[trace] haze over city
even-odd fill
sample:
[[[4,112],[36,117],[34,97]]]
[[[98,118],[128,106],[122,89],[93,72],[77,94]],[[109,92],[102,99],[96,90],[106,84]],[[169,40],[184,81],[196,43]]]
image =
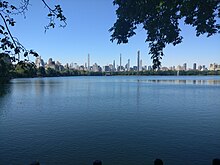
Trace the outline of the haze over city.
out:
[[[29,49],[37,50],[44,60],[51,58],[64,64],[74,62],[72,63],[84,64],[87,59],[87,55],[91,54],[91,64],[96,63],[100,64],[102,66],[110,64],[115,60],[117,65],[119,65],[119,57],[121,53],[123,58],[122,64],[125,65],[130,58],[131,66],[136,65],[136,59],[137,51],[140,50],[143,63],[143,65],[151,65],[152,61],[148,52],[148,43],[145,43],[146,33],[140,26],[136,31],[137,35],[131,38],[128,44],[116,45],[118,44],[110,42],[110,37],[111,33],[108,31],[113,25],[116,19],[115,9],[116,9],[111,0],[103,1],[91,1],[87,0],[79,1],[60,1],[56,0],[53,4],[59,3],[62,7],[67,18],[67,24],[66,28],[59,28],[51,29],[44,33],[44,27],[49,20],[44,16],[48,13],[47,9],[42,9],[39,13],[39,9],[44,8],[43,4],[39,1],[31,1],[30,9],[27,13],[25,19],[20,16],[16,18],[16,28],[12,29],[13,33],[19,40],[19,41]],[[220,48],[219,46],[220,40],[219,36],[215,35],[208,38],[205,36],[196,37],[194,28],[186,26],[181,23],[182,33],[184,38],[182,43],[176,46],[168,45],[165,49],[165,55],[162,60],[162,66],[176,66],[185,63],[190,67],[195,63],[208,66],[212,63],[220,63]],[[35,59],[31,57],[33,62]]]

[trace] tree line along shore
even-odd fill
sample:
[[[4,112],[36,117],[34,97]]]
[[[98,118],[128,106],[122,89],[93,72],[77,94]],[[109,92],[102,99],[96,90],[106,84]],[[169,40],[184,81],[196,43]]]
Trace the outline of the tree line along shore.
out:
[[[178,76],[176,75],[183,76],[193,76],[197,75],[201,76],[214,75],[220,75],[220,71],[212,71],[208,70],[204,71],[195,70],[179,71],[168,70],[168,71],[157,70],[139,71],[134,71],[114,72],[95,72],[82,70],[66,69],[61,70],[57,70],[50,68],[46,69],[42,67],[36,68],[36,66],[32,63],[24,63],[22,64],[13,65],[7,66],[1,66],[0,71],[0,82],[2,83],[10,81],[10,79],[15,78],[24,78],[45,77],[52,77],[73,76]]]

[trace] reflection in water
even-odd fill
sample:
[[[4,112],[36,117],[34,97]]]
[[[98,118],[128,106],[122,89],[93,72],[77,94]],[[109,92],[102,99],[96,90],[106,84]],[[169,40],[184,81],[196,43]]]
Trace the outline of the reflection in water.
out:
[[[5,96],[11,92],[11,84],[3,84],[5,85],[1,84],[0,85],[0,118],[2,115],[3,117],[6,112],[7,108],[4,108],[4,102],[7,102],[7,99],[5,99]]]
[[[0,98],[4,96],[5,95],[10,92],[10,89],[11,85],[9,84],[0,84]]]
[[[39,96],[40,95],[43,93],[44,93],[45,89],[45,81],[42,79],[37,79],[35,82],[35,86],[34,84],[35,90],[35,94]]]
[[[169,84],[188,84],[203,85],[220,85],[220,80],[177,80],[179,79],[175,80],[168,80],[164,79],[162,80],[156,79],[158,80],[152,79],[152,80],[150,79],[148,80],[138,80],[138,81],[150,83],[154,83]]]
[[[140,84],[138,80],[137,87],[136,99],[136,103],[137,109],[139,112],[140,102]]]
[[[219,109],[220,105],[219,98],[220,87],[219,85],[220,77],[178,77],[140,76],[122,77],[118,76],[100,77],[91,77],[86,77],[15,79],[8,86],[0,87],[0,164],[23,164],[37,159],[44,164],[51,164],[51,159],[53,165],[68,164],[88,164],[98,155],[99,158],[105,160],[105,164],[118,164],[122,165],[133,164],[150,164],[147,160],[153,160],[158,155],[166,161],[166,164],[173,165],[180,165],[209,164],[210,159],[220,155],[219,139],[220,135],[220,122],[219,118],[220,114]],[[191,84],[193,85],[174,85],[176,84]],[[218,84],[206,86],[201,84]],[[200,87],[192,84],[200,84]],[[158,84],[165,83],[165,85]]]

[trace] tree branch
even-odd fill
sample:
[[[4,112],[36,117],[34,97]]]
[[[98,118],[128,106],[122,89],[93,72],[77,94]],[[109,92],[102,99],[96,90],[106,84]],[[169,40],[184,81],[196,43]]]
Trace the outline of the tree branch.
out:
[[[4,23],[8,33],[16,48],[17,46],[16,41],[14,39],[9,28],[5,19],[3,15],[2,14],[1,12],[0,15]],[[18,61],[20,57],[20,56],[18,53]]]

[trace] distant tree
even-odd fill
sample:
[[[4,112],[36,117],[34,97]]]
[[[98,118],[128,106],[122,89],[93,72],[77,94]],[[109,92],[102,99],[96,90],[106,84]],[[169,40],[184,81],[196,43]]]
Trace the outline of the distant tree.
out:
[[[113,26],[109,31],[112,32],[111,39],[112,43],[115,39],[118,44],[124,43],[128,43],[128,39],[136,34],[135,30],[139,24],[146,30],[147,37],[145,42],[149,42],[149,53],[153,61],[153,69],[159,68],[161,64],[161,60],[164,55],[163,51],[167,44],[173,44],[174,46],[182,42],[183,38],[180,34],[181,30],[179,26],[179,21],[183,20],[185,24],[195,27],[196,31],[196,36],[199,36],[203,34],[207,34],[207,37],[214,35],[212,34],[220,33],[220,26],[219,22],[220,14],[220,0],[114,0],[113,4],[118,6],[117,11],[116,9],[117,20]]]
[[[44,67],[40,67],[38,68],[37,69],[37,76],[42,77],[46,76],[46,72]]]
[[[16,2],[11,0],[11,4],[9,0],[0,0],[0,53],[0,59],[6,54],[9,56],[12,62],[18,62],[20,61],[20,57],[21,55],[27,59],[23,60],[26,62],[30,60],[28,60],[28,55],[38,56],[37,52],[33,50],[29,50],[24,47],[19,41],[11,32],[10,28],[15,26],[16,22],[13,17],[16,15],[21,15],[25,16],[25,14],[28,9],[31,0],[19,0]],[[63,12],[60,6],[61,5],[55,5],[55,7],[53,8],[49,6],[45,0],[41,0],[43,4],[44,4],[48,11],[48,13],[47,17],[49,18],[49,22],[45,27],[45,31],[50,28],[54,28],[56,24],[56,19],[57,19],[61,22],[60,26],[65,28],[66,24],[66,18],[63,14]],[[15,5],[15,4],[19,4],[20,5]],[[21,63],[24,64],[26,63]]]
[[[0,53],[0,84],[4,83],[8,81],[9,81],[10,77],[11,77],[10,72],[11,68],[12,70],[12,65],[10,60],[10,56],[9,58],[8,54],[2,53]]]
[[[52,68],[47,68],[46,73],[46,75],[49,77],[53,77],[60,76],[60,73],[54,69]]]
[[[36,67],[34,63],[21,61],[17,63],[15,67],[14,74],[15,77],[23,77],[21,78],[26,77],[24,78],[32,77],[36,77],[37,73],[37,71]]]

